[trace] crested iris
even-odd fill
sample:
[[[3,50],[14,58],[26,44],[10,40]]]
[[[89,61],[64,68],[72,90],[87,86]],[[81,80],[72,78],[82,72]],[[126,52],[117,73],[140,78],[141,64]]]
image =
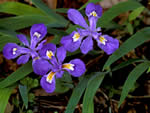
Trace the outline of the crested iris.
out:
[[[89,22],[89,27],[84,18],[78,10],[74,9],[69,9],[68,12],[68,18],[75,24],[79,25],[85,29],[79,28],[78,27],[77,31],[73,31],[70,35],[62,37],[61,42],[60,42],[64,47],[67,51],[72,52],[76,51],[80,46],[80,49],[83,54],[87,54],[90,50],[93,50],[93,39],[96,40],[98,40],[99,36],[102,35],[100,26],[97,29],[96,25],[97,21],[102,15],[102,7],[100,5],[96,5],[93,3],[89,3],[86,7],[85,12],[88,18]],[[119,42],[117,39],[114,41],[118,41],[118,43],[116,47],[114,44],[113,48],[113,52],[114,52],[114,48],[117,49],[118,47]],[[106,50],[104,50],[104,48],[100,47],[98,42],[98,46],[105,51],[107,54],[111,52],[106,52]],[[106,47],[107,49],[112,49],[107,47]],[[103,47],[105,47],[104,45]],[[110,45],[110,42],[109,43]]]
[[[85,73],[85,69],[86,71],[85,64],[80,59],[76,59],[72,60],[71,61],[67,63],[63,63],[64,60],[66,56],[66,51],[63,47],[55,48],[57,47],[53,44],[47,44],[43,46],[43,48],[39,51],[40,57],[44,60],[45,60],[49,61],[49,70],[47,67],[46,74],[43,75],[45,76],[42,76],[41,81],[40,83],[43,89],[48,93],[52,93],[55,89],[55,78],[61,78],[63,75],[64,71],[66,71],[70,74],[75,77],[78,77]],[[35,65],[36,65],[40,68],[45,67],[46,69],[46,66],[42,65],[40,65],[43,61],[39,59],[38,58],[38,63],[34,64]],[[37,71],[36,70],[37,74],[41,74],[42,73]],[[34,67],[36,66],[32,66]]]
[[[24,64],[28,62],[30,57],[31,56],[33,60],[34,61],[38,59],[39,59],[38,51],[41,49],[46,41],[47,40],[42,40],[45,36],[47,33],[47,29],[45,25],[43,24],[35,24],[31,27],[30,32],[31,39],[30,44],[25,35],[21,34],[17,35],[17,37],[23,44],[23,46],[20,46],[15,43],[8,43],[4,46],[3,50],[3,54],[6,59],[13,59],[19,57],[17,60],[17,63],[20,64]],[[41,64],[49,66],[49,63],[47,61],[43,61],[43,63]],[[41,68],[40,70],[42,70]],[[44,68],[43,70],[45,70]],[[33,62],[32,63],[33,65]],[[38,71],[38,68],[37,69]]]

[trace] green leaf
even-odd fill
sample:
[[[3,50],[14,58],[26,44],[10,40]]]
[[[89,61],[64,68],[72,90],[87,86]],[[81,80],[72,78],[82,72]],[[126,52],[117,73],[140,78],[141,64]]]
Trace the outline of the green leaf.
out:
[[[45,14],[38,9],[28,5],[22,3],[16,2],[5,2],[1,4],[0,5],[0,12],[5,13],[17,15],[30,15],[35,14],[39,15],[43,15]]]
[[[96,73],[95,73],[91,79],[89,81],[84,95],[83,102],[83,111],[81,112],[86,113],[94,113],[93,105],[93,101],[95,94],[97,90],[101,84],[104,78],[105,73],[98,72]]]
[[[28,91],[26,86],[24,85],[19,85],[19,89],[21,96],[21,97],[26,108],[27,110],[28,106]]]
[[[121,63],[113,68],[112,71],[115,71],[125,67],[133,63],[138,62],[144,62],[146,60],[140,59],[130,59],[126,61]]]
[[[133,11],[132,10],[132,14],[131,12],[129,16],[129,21],[135,20],[141,13],[144,9],[145,7],[142,6],[138,8]]]
[[[121,2],[116,5],[112,6],[112,8],[111,8],[102,15],[102,16],[98,21],[97,26],[104,27],[108,25],[109,23],[110,22],[117,16],[121,14],[122,13],[132,10],[136,9],[142,6],[140,3],[133,1],[129,1],[125,2]]]
[[[110,67],[111,64],[126,54],[135,48],[142,44],[146,41],[150,40],[150,34],[149,30],[150,32],[150,27],[149,27],[142,29],[143,30],[137,32],[137,33],[132,36],[121,45],[119,49],[114,52],[108,59],[104,65],[103,70]]]
[[[131,23],[128,23],[127,25],[127,29],[131,36],[133,33],[134,29]]]
[[[144,73],[150,65],[150,62],[146,62],[142,63],[136,66],[129,74],[128,78],[126,80],[124,86],[123,84],[123,88],[120,99],[118,107],[119,106],[120,108],[120,106],[128,94],[130,90],[134,85],[134,84],[138,78],[143,74],[141,73]]]
[[[74,113],[75,108],[79,101],[82,95],[83,94],[88,82],[88,81],[92,75],[93,74],[89,75],[84,76],[84,77],[78,84],[73,91],[73,92],[69,100],[65,113]]]
[[[49,6],[45,6],[47,5],[43,3],[42,0],[32,0],[33,4],[37,7],[44,13],[48,16],[54,19],[59,23],[57,24],[61,24],[65,26],[66,26],[68,22],[64,17],[58,14],[55,13],[57,12],[55,12],[51,9],[47,7]]]
[[[4,113],[6,106],[8,102],[9,96],[10,98],[11,93],[14,88],[14,86],[12,87],[0,89],[0,113]]]
[[[0,88],[3,88],[8,87],[8,86],[13,84],[19,80],[23,78],[32,72],[32,66],[31,61],[22,66],[10,75],[2,81],[0,83]]]
[[[91,3],[96,3],[101,1],[103,0],[88,0],[88,2],[83,5],[79,10],[81,10],[85,8],[87,4],[93,2]]]
[[[58,26],[58,25],[55,20],[56,19],[51,18],[47,16],[37,15],[24,15],[20,16],[12,17],[0,19],[0,27],[7,28],[5,29],[17,30],[25,28],[33,25],[34,24],[40,23],[49,24],[53,24],[54,27],[54,25]]]

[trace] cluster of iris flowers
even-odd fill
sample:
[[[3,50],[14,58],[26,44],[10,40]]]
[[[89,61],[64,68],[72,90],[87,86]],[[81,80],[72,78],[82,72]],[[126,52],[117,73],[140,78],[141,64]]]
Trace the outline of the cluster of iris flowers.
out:
[[[70,35],[62,37],[61,41],[60,42],[62,46],[61,46],[57,48],[55,44],[51,43],[45,44],[47,40],[43,40],[47,33],[47,29],[45,25],[43,24],[35,24],[31,27],[30,34],[30,38],[31,36],[30,43],[27,39],[25,35],[21,34],[17,35],[17,37],[23,44],[23,46],[20,46],[15,43],[8,43],[4,46],[3,51],[3,55],[4,55],[6,59],[13,59],[18,58],[17,61],[18,64],[24,64],[28,62],[30,57],[32,57],[32,65],[34,73],[38,75],[42,75],[42,77],[40,83],[42,87],[47,93],[51,93],[54,92],[55,88],[55,79],[57,78],[61,78],[63,75],[64,71],[66,71],[71,75],[75,77],[79,77],[85,73],[86,69],[85,65],[83,61],[79,59],[74,59],[67,63],[64,63],[66,56],[67,51],[72,52],[76,51],[80,46],[81,52],[86,55],[89,51],[93,49],[93,39],[97,41],[98,46],[108,54],[108,55],[113,53],[119,46],[119,41],[107,35],[102,35],[100,27],[96,28],[96,24],[97,20],[101,17],[102,13],[102,9],[100,5],[96,5],[92,3],[89,3],[86,8],[85,12],[88,18],[89,22],[89,27],[88,25],[83,17],[78,10],[74,9],[69,9],[68,12],[68,18],[75,24],[79,25],[84,28],[77,28],[77,31],[73,31]]]

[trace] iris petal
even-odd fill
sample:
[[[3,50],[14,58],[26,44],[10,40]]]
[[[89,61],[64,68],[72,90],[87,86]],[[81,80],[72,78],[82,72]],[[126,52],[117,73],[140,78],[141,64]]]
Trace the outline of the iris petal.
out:
[[[17,64],[23,64],[27,63],[30,57],[30,56],[31,55],[28,54],[20,56],[17,60]]]
[[[18,38],[24,45],[29,47],[29,43],[25,35],[21,34],[17,35]]]
[[[73,64],[74,64],[74,70],[67,70],[69,73],[70,74],[75,77],[79,77],[85,73],[86,69],[84,62],[79,59],[75,59],[73,60],[72,60],[68,63]]]
[[[61,47],[57,48],[57,55],[56,53],[58,61],[61,65],[62,63],[66,57],[66,51],[62,45]]]
[[[46,81],[47,75],[45,75],[41,78],[40,82],[41,86],[47,93],[51,93],[55,91],[55,77],[52,81],[52,83],[50,83]]]
[[[85,20],[79,11],[75,9],[69,9],[68,12],[68,18],[73,22],[75,22],[73,23],[81,26],[85,28],[88,28],[88,26]]]

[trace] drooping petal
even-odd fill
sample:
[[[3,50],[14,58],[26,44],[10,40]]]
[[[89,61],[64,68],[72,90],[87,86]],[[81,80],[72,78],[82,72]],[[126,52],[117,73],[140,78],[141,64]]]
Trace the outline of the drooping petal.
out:
[[[103,50],[109,55],[116,51],[119,47],[119,41],[118,40],[111,37],[107,35],[103,35],[103,36],[98,37],[97,42],[98,42],[98,46]]]
[[[86,7],[86,11],[85,9],[86,15],[90,18],[91,17],[95,17],[100,18],[102,15],[102,7],[99,5],[93,4],[95,3],[89,3]]]
[[[46,42],[46,40],[43,40],[43,41],[39,43],[36,49],[37,50],[43,49],[42,48]]]
[[[62,64],[62,63],[66,57],[66,51],[64,47],[62,46],[58,48],[57,49],[57,54],[56,52],[57,58],[59,63]]]
[[[61,41],[60,42],[64,47],[67,51],[72,52],[76,51],[80,46],[81,42],[82,39],[78,39],[77,41],[73,41],[73,37],[76,32],[75,31],[73,32],[69,35],[62,37]]]
[[[75,9],[69,9],[68,12],[68,18],[73,22],[75,22],[73,23],[81,26],[85,28],[88,28],[88,26],[85,20],[79,11]]]
[[[69,63],[69,64],[73,64],[74,66],[73,65],[74,70],[67,69],[67,70],[69,73],[70,74],[75,77],[79,77],[84,74],[86,70],[86,66],[85,66],[84,62],[79,59],[73,59],[75,60],[71,60]]]
[[[30,50],[26,48],[18,46],[17,44],[13,43],[8,43],[4,46],[3,50],[3,54],[6,59],[13,59],[17,57],[21,54],[30,53]]]
[[[64,72],[65,71],[58,71],[56,74],[56,78],[61,78],[63,76]]]
[[[17,60],[17,64],[23,64],[27,63],[30,57],[30,54],[28,54],[20,56]]]
[[[25,46],[29,47],[29,43],[25,35],[21,34],[17,35],[17,37]]]
[[[56,49],[56,45],[52,43],[50,43],[45,45],[44,45],[40,51],[39,49],[39,53],[41,57],[48,58],[47,54],[48,55],[50,56],[48,57],[52,57],[52,55],[55,55]]]
[[[51,93],[55,91],[55,77],[52,81],[52,83],[47,82],[46,78],[47,80],[47,75],[45,75],[41,78],[40,82],[41,86],[47,93]]]
[[[44,75],[47,74],[48,70],[49,72],[52,67],[50,63],[46,60],[39,58],[36,59],[34,59],[32,63],[33,70],[36,74],[40,75]]]
[[[43,24],[34,24],[31,28],[30,32],[31,40],[31,44],[30,48],[34,49],[39,41],[40,41],[44,38],[47,33],[47,27]]]
[[[88,37],[85,39],[83,41],[80,47],[81,51],[83,54],[87,54],[89,51],[93,49],[93,42],[92,37],[88,36],[90,37]]]

